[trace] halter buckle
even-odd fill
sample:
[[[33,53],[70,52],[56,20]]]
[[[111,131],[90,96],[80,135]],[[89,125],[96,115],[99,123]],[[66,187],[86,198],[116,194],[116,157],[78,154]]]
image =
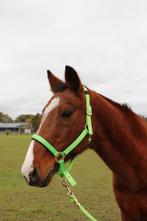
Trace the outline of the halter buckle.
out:
[[[64,161],[65,155],[61,152],[59,152],[57,156],[56,155],[55,159],[58,164],[60,161]]]
[[[92,116],[92,109],[91,105],[88,105],[86,109],[88,109],[86,111],[88,116]]]

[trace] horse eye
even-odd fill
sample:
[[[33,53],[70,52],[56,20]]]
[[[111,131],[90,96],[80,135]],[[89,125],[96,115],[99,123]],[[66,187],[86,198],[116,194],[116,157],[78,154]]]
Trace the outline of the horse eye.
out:
[[[70,110],[65,110],[61,115],[62,117],[67,118],[71,116],[73,112]]]

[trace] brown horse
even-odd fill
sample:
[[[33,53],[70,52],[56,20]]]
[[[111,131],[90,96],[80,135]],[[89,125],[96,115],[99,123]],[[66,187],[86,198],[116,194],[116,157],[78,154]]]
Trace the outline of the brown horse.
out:
[[[93,149],[103,160],[106,163],[113,173],[113,184],[115,196],[120,209],[123,221],[147,221],[147,124],[145,120],[137,115],[129,108],[125,105],[121,105],[91,90],[89,90],[93,112],[92,120],[93,132],[92,142],[89,145],[87,137],[70,153],[67,160],[72,158],[84,151],[87,147]],[[37,133],[50,142],[58,151],[62,151],[77,138],[83,129],[85,124],[85,100],[83,86],[76,72],[73,68],[66,66],[65,71],[65,83],[60,80],[49,71],[48,74],[51,89],[54,94],[43,110],[43,116]],[[30,145],[22,169],[22,173],[29,185],[38,186],[46,186],[52,178],[53,174],[57,171],[58,167],[54,157],[50,152],[39,143],[33,140]]]

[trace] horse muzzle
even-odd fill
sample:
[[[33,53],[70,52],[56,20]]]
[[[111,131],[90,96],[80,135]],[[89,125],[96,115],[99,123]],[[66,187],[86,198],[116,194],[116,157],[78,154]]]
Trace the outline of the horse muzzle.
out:
[[[36,169],[34,169],[29,175],[29,180],[28,180],[25,178],[27,182],[30,186],[40,187],[44,187],[48,185],[54,173],[54,171],[52,170],[50,170],[47,176],[48,177],[42,178],[40,177]]]

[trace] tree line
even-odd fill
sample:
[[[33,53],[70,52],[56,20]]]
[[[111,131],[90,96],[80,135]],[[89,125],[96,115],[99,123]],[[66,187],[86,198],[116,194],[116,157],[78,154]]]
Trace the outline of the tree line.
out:
[[[38,113],[34,115],[32,114],[22,114],[18,116],[13,120],[8,114],[3,114],[5,113],[0,112],[0,122],[5,123],[13,123],[11,122],[16,123],[20,122],[24,123],[28,123],[28,127],[34,131],[36,131],[39,126],[39,125],[41,118],[41,114]]]

